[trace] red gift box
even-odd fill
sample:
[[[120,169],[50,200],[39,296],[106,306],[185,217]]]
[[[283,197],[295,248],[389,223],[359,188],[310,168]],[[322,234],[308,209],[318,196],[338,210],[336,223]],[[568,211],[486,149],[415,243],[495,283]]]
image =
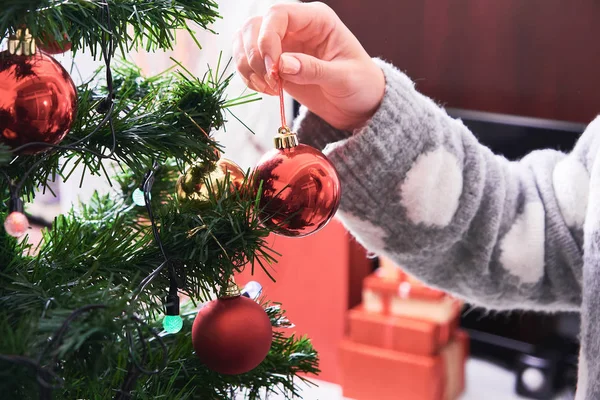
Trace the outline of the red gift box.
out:
[[[454,331],[455,327],[448,324],[445,326],[431,321],[366,312],[363,308],[359,306],[348,312],[349,322],[349,338],[354,342],[382,348],[422,355],[434,355],[439,353],[440,349],[450,341],[450,330]]]
[[[423,286],[417,282],[405,280],[406,275],[400,280],[384,279],[377,274],[373,274],[365,278],[363,285],[363,309],[368,312],[428,321],[438,324],[440,329],[441,343],[447,343],[453,331],[458,327],[462,303],[443,292]]]
[[[392,310],[392,301],[396,299],[401,300],[410,300],[414,302],[429,303],[433,304],[438,303],[442,304],[447,300],[448,296],[444,293],[424,286],[419,284],[412,283],[404,279],[400,280],[392,280],[381,277],[376,273],[366,277],[363,282],[363,302],[367,310],[372,312],[391,313],[399,310]]]
[[[421,400],[455,400],[464,389],[464,372],[465,364],[468,353],[468,340],[465,334],[459,331],[454,339],[437,356],[427,356],[395,351],[357,343],[351,340],[344,340],[341,345],[342,385],[344,396],[357,400],[396,400],[400,399]]]
[[[456,399],[465,391],[465,375],[466,363],[470,353],[470,343],[469,338],[466,332],[459,329],[454,333],[454,339],[442,352],[446,366],[445,370],[447,374],[452,374],[456,373],[453,378],[449,379],[445,387],[446,400],[451,400]]]

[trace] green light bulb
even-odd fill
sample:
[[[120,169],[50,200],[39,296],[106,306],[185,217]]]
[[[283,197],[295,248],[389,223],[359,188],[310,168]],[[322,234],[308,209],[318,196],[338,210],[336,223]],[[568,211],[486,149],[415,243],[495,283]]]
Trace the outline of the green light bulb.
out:
[[[183,322],[182,318],[178,315],[166,315],[163,320],[163,326],[164,330],[168,333],[177,333],[181,330],[183,326]]]
[[[136,188],[132,194],[132,199],[134,203],[138,206],[145,206],[145,198],[144,193],[140,188]],[[151,194],[149,194],[150,199],[151,198]]]

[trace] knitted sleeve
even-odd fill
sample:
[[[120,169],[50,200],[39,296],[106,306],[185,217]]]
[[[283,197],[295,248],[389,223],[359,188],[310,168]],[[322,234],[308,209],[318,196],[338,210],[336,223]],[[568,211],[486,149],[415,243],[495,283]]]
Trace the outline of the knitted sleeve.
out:
[[[479,143],[461,121],[450,117],[430,99],[417,92],[412,81],[393,66],[376,59],[386,75],[386,92],[380,108],[366,126],[354,132],[337,131],[316,115],[303,109],[295,127],[302,142],[324,149],[341,175],[343,194],[338,218],[369,251],[392,258],[406,270],[430,285],[443,289],[475,304],[498,309],[577,310],[581,304],[583,226],[586,213],[589,185],[590,148],[593,136],[600,137],[600,118],[590,126],[570,155],[548,150],[534,152],[516,163],[496,155]]]

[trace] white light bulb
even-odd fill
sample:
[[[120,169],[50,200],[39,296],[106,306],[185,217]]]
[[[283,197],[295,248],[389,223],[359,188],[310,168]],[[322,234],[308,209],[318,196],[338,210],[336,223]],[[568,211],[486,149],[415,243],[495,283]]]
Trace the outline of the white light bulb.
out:
[[[261,284],[255,281],[249,281],[244,287],[241,294],[249,298],[255,300],[259,297],[262,292],[262,286]]]

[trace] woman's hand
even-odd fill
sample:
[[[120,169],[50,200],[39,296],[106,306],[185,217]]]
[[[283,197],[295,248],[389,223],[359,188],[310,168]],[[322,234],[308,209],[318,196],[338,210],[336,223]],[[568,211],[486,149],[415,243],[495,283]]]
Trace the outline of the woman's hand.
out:
[[[278,71],[286,92],[337,129],[355,129],[364,124],[376,111],[384,95],[385,79],[382,71],[373,61],[356,38],[342,22],[332,9],[322,3],[313,3],[279,4],[271,7],[265,15],[250,19],[237,34],[234,43],[234,55],[238,71],[251,89],[273,95],[277,93],[277,82],[273,76],[273,71]]]

